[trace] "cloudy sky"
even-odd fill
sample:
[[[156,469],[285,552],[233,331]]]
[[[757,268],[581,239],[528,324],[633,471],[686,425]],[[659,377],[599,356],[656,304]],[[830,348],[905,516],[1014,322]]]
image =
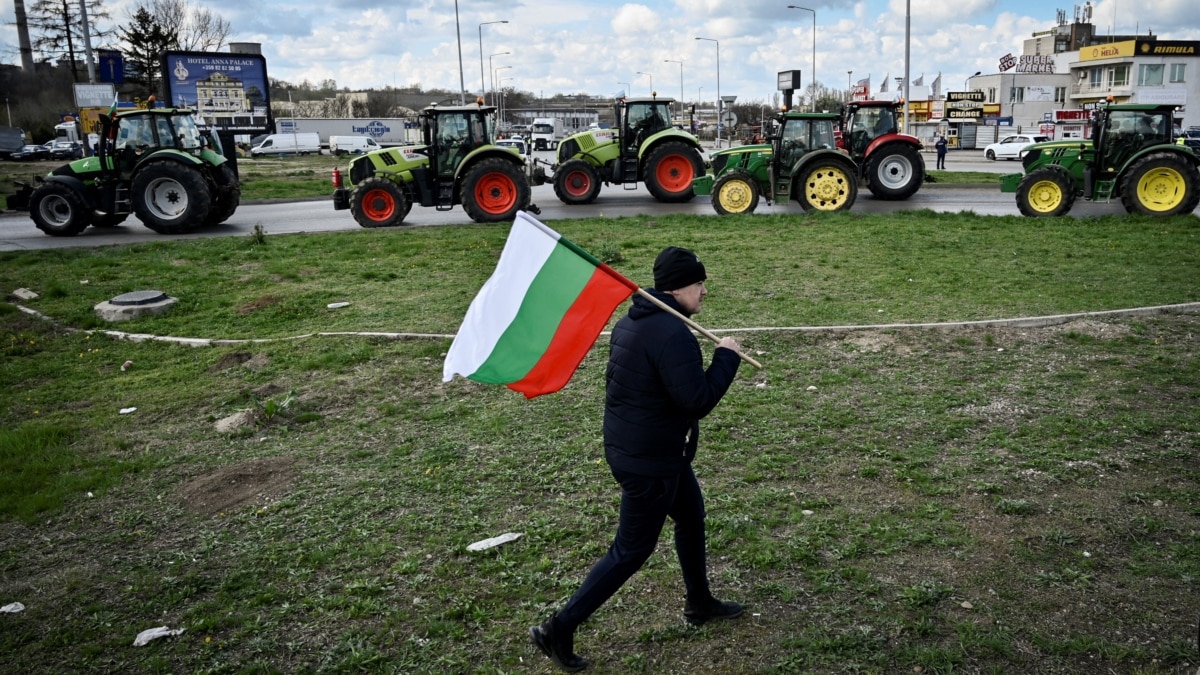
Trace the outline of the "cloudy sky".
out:
[[[233,25],[232,41],[261,43],[270,77],[296,82],[330,80],[350,89],[420,84],[458,90],[461,78],[470,94],[481,90],[481,40],[484,72],[490,60],[503,84],[541,95],[560,93],[610,96],[627,88],[634,95],[649,94],[652,85],[662,96],[713,99],[717,90],[718,48],[721,94],[738,96],[740,101],[770,101],[778,71],[800,69],[807,85],[813,72],[813,12],[787,8],[789,0],[646,0],[622,4],[619,0],[457,0],[457,14],[461,46],[456,33],[456,0],[272,0],[190,0],[222,15]],[[899,77],[904,73],[906,4],[911,4],[911,78],[924,76],[926,85],[941,72],[943,91],[960,89],[969,74],[998,72],[998,59],[1008,53],[1019,54],[1023,40],[1056,24],[1056,8],[1065,10],[1069,22],[1075,15],[1077,5],[1034,0],[792,0],[816,11],[816,80],[839,90],[868,75],[874,92],[884,76]],[[1100,34],[1153,33],[1162,39],[1200,40],[1200,11],[1197,0],[1100,0],[1092,5],[1092,22]],[[13,0],[0,0],[0,61],[17,63]],[[136,0],[105,0],[114,21],[124,21]]]

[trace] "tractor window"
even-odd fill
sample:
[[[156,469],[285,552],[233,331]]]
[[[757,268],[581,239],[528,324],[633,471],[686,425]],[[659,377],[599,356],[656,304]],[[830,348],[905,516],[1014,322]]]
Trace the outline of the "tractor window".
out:
[[[668,128],[670,125],[662,110],[663,106],[646,103],[629,104],[627,115],[627,124],[628,136],[632,147],[640,147],[642,141],[651,135]]]
[[[154,145],[154,137],[153,122],[148,116],[127,117],[121,120],[116,143],[118,151],[127,147],[142,148]]]
[[[799,120],[789,120],[785,123],[780,148],[780,159],[784,166],[791,167],[805,154],[811,149],[811,135],[812,129],[808,120]]]
[[[174,116],[172,120],[174,128],[174,136],[177,142],[177,146],[186,149],[196,149],[204,146],[205,142],[195,118],[188,116]]]
[[[170,120],[163,116],[156,116],[155,122],[160,146],[167,147],[176,147],[177,143],[174,137]]]

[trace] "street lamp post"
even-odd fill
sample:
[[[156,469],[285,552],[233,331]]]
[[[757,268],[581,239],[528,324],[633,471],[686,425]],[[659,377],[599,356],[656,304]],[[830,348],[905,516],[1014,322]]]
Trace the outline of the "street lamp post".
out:
[[[816,79],[815,75],[816,57],[816,13],[814,9],[793,5],[786,6],[791,9],[797,9],[811,12],[813,16],[812,43],[812,65],[810,73],[810,88],[812,89],[811,100],[811,107],[813,112],[815,112],[816,91]]]
[[[497,78],[496,74],[501,70],[513,68],[511,66],[500,66],[492,70],[492,104],[496,106],[496,100],[501,80]]]
[[[459,20],[459,13],[458,0],[455,0],[455,9],[456,31],[459,67],[460,73],[460,105],[465,105],[465,79],[463,67],[462,51],[461,34],[461,30]]]
[[[852,91],[853,87],[852,82],[852,70],[848,70],[847,73],[848,78],[847,101],[852,100]]]
[[[506,98],[503,92],[503,81],[514,79],[513,77],[504,77],[497,80],[497,86],[499,90],[501,98],[501,103],[499,113],[499,123],[503,125],[505,118],[505,100]],[[499,70],[505,68],[511,68],[511,65],[496,69]]]
[[[479,46],[481,75],[481,94],[486,95],[487,91],[484,78],[483,54],[482,37],[482,26],[486,25],[502,23],[505,24],[509,22],[506,20],[499,20],[479,23],[478,27],[479,35]]]
[[[491,73],[491,81],[490,79],[492,94],[492,104],[495,105],[495,89],[496,91],[495,82],[495,70],[498,70],[492,66],[492,57],[499,55],[507,55],[511,53],[506,51],[489,55],[488,60],[488,66]]]
[[[721,113],[720,78],[720,54],[719,41],[715,39],[702,37],[694,37],[697,40],[711,41],[715,43],[717,56],[716,60],[717,100],[717,119],[716,144],[717,148],[720,149]]]
[[[680,78],[681,94],[679,104],[680,108],[679,113],[682,116],[684,108],[684,94],[683,71],[683,60],[663,60],[666,62],[678,63],[680,70]]]
[[[654,92],[653,83],[653,77],[651,73],[639,71],[636,74],[648,76],[650,85],[650,89],[652,96]]]

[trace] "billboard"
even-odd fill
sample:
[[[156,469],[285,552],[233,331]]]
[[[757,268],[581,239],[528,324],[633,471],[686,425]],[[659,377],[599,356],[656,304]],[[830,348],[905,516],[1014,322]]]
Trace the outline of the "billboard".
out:
[[[210,125],[218,130],[243,134],[269,132],[273,126],[270,114],[269,85],[264,56],[257,54],[237,54],[206,52],[183,52],[167,51],[163,57],[163,76],[169,105],[192,108]]]

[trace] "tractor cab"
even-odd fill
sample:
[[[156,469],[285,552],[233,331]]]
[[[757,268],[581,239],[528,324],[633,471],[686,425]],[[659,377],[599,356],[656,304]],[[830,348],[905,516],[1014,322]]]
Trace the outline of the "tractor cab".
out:
[[[836,140],[834,132],[834,125],[838,118],[834,115],[813,114],[803,118],[784,117],[781,122],[782,126],[779,134],[773,138],[775,143],[774,152],[777,167],[790,176],[790,169],[796,165],[804,155],[816,149],[832,149],[836,147]]]
[[[133,110],[110,118],[102,118],[102,141],[99,148],[100,166],[114,169],[118,175],[129,175],[142,160],[160,150],[171,149],[198,156],[204,148],[216,146],[215,137],[202,133],[191,111],[183,109]],[[213,147],[216,152],[220,152],[219,147]],[[104,160],[112,157],[112,162]]]
[[[618,102],[616,114],[618,120],[622,143],[622,156],[636,158],[643,143],[653,135],[671,128],[671,105],[675,102],[671,99],[652,97],[644,98],[627,99]]]
[[[842,136],[839,140],[840,146],[858,158],[865,155],[872,141],[884,135],[898,133],[896,104],[889,102],[860,102],[847,105]]]
[[[434,107],[423,109],[422,128],[430,159],[434,164],[438,179],[453,180],[458,168],[471,151],[492,143],[493,133],[492,117],[496,109],[490,106],[450,107]]]
[[[1145,148],[1173,143],[1173,106],[1162,106],[1142,105],[1111,109],[1103,111],[1093,130],[1093,144],[1097,149],[1096,156],[1102,165],[1097,167],[1101,172],[1117,172],[1135,155]]]

